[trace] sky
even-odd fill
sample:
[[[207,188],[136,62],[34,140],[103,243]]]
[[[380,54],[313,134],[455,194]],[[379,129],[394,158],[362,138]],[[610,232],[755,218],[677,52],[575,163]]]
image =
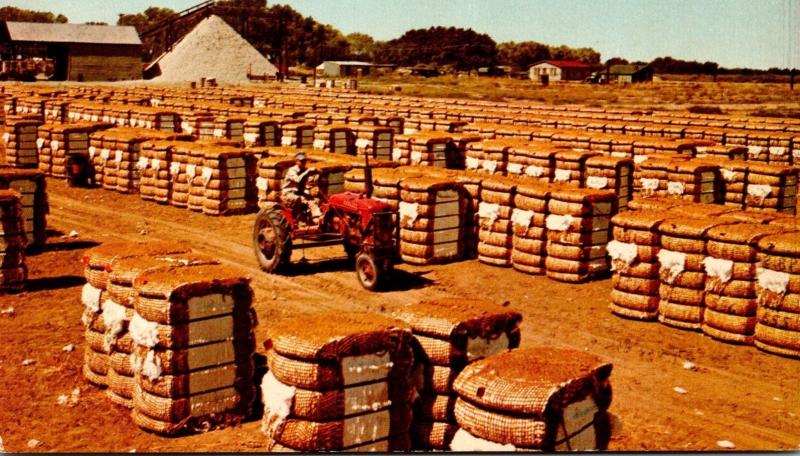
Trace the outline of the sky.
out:
[[[409,29],[439,25],[469,28],[489,35],[497,42],[531,40],[553,45],[564,44],[573,47],[591,47],[600,52],[603,60],[618,56],[631,60],[649,61],[660,56],[699,61],[714,61],[725,67],[771,68],[800,67],[800,0],[270,0],[269,4],[288,4],[302,14],[335,27],[344,33],[361,32],[380,40],[396,39]],[[64,14],[74,23],[101,21],[114,24],[119,13],[137,13],[153,5],[180,10],[196,4],[200,0],[4,0],[0,4]]]

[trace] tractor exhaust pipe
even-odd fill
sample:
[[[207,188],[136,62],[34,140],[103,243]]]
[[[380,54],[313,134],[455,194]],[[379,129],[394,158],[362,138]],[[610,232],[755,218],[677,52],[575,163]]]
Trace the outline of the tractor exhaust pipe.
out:
[[[369,161],[369,154],[368,152],[364,154],[365,160],[364,176],[365,182],[365,194],[367,198],[371,198],[373,190],[372,170]]]

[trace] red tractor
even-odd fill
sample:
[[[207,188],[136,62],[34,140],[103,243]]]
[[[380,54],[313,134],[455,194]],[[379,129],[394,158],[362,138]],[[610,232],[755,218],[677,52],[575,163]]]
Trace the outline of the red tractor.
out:
[[[294,210],[281,203],[262,209],[256,217],[253,234],[253,243],[256,257],[262,269],[268,272],[279,272],[281,268],[289,264],[293,248],[309,248],[342,244],[348,257],[355,262],[356,275],[363,288],[373,291],[380,289],[384,285],[397,257],[394,235],[395,231],[392,211],[386,203],[370,198],[368,189],[366,194],[346,192],[328,196],[319,191],[321,215],[316,222],[300,207],[296,206]],[[298,245],[293,242],[299,240],[304,241]]]

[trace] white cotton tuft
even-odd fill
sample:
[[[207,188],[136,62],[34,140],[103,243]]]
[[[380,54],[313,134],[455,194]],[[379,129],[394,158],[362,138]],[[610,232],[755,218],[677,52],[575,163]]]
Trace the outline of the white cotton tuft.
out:
[[[658,190],[659,186],[659,179],[655,178],[642,178],[641,181],[641,186],[643,190],[654,191]]]
[[[649,159],[647,155],[635,155],[633,158],[634,163],[636,164],[640,164]]]
[[[139,373],[152,381],[154,381],[160,377],[162,372],[162,367],[160,358],[156,357],[154,350],[148,350],[147,354],[144,359],[141,363]]]
[[[457,452],[514,452],[517,448],[512,444],[500,444],[474,436],[461,427],[455,434],[450,445],[450,450]]]
[[[148,321],[141,317],[138,313],[134,313],[134,315],[130,322],[128,330],[134,342],[139,345],[152,348],[158,344],[158,323]]]
[[[102,312],[104,323],[107,329],[104,336],[103,345],[106,352],[110,352],[118,337],[124,331],[124,324],[126,321],[126,315],[124,307],[109,299],[103,303],[103,310]]]
[[[625,243],[615,240],[611,240],[607,245],[608,254],[612,261],[611,266],[612,271],[615,271],[619,269],[625,269],[631,266],[638,256],[638,249],[636,244],[629,243]],[[620,263],[625,266],[621,268],[619,267]]]
[[[515,174],[522,174],[523,170],[523,165],[519,163],[510,163],[508,164],[507,165],[507,169],[508,173]]]
[[[497,166],[497,162],[493,160],[484,160],[481,166],[483,170],[484,170],[490,174],[494,174],[496,170]]]
[[[534,165],[530,165],[525,169],[525,173],[527,176],[534,177],[540,177],[545,174],[545,170],[543,167]]]
[[[399,161],[402,157],[403,153],[402,149],[397,148],[393,148],[392,153],[392,160],[395,161]],[[286,144],[283,145],[286,146]]]
[[[720,169],[722,177],[726,182],[734,182],[738,175],[735,171],[726,168],[722,168]]]
[[[472,157],[466,157],[465,164],[466,168],[469,169],[478,169],[480,166],[480,160],[476,158]]]
[[[715,278],[722,283],[726,283],[730,281],[732,277],[732,271],[734,262],[730,260],[722,259],[711,257],[706,257],[703,261],[704,267],[709,277]]]
[[[762,288],[782,296],[785,293],[790,279],[790,275],[784,272],[776,271],[760,267],[757,267],[757,273],[758,285]]]
[[[567,182],[570,180],[571,174],[571,170],[557,169],[555,171],[554,178],[554,182]]]
[[[254,144],[257,142],[258,138],[258,134],[254,133],[244,133],[243,136],[244,141],[248,144]]]
[[[682,182],[671,181],[667,183],[667,193],[670,195],[683,195],[685,192],[685,184]]]
[[[555,231],[568,231],[574,222],[575,218],[571,215],[560,215],[552,214],[547,216],[546,221],[546,226],[548,230]]]
[[[762,150],[762,146],[747,146],[748,150],[748,155],[752,156],[750,157],[755,157],[761,154]]]
[[[522,227],[526,229],[530,227],[534,212],[532,211],[517,209],[513,209],[512,213],[511,218],[513,225]]]
[[[787,147],[777,146],[770,146],[768,150],[770,155],[781,156],[785,155],[787,151]]]
[[[671,284],[676,279],[678,275],[684,271],[686,260],[686,254],[681,252],[677,252],[663,249],[658,252],[658,258],[660,265],[660,270],[662,274],[666,274],[665,281]]]
[[[94,287],[87,283],[81,290],[81,301],[86,308],[90,311],[94,313],[100,312],[100,294],[103,290]]]
[[[480,219],[486,219],[489,225],[493,225],[499,216],[500,205],[495,203],[491,203],[481,202],[479,206],[478,214]]]
[[[259,190],[264,191],[268,191],[268,180],[265,178],[261,177],[257,177],[256,180],[256,188]]]
[[[296,388],[282,383],[275,378],[272,372],[268,372],[263,378],[261,385],[262,395],[262,399],[264,406],[264,416],[262,422],[262,430],[265,434],[270,435],[277,431],[281,425],[290,414],[296,392]]]
[[[768,196],[770,195],[772,188],[770,185],[761,185],[749,184],[747,187],[747,194],[752,197],[762,201]]]
[[[399,204],[399,216],[401,223],[404,223],[411,227],[418,217],[419,203],[402,202],[402,200]]]
[[[608,178],[601,176],[588,176],[586,182],[587,188],[596,189],[602,189],[607,188],[608,184]]]

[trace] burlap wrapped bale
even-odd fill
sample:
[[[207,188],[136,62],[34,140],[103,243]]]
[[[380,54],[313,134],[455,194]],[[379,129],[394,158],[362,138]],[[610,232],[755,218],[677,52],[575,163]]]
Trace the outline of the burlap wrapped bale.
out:
[[[153,241],[143,242],[126,242],[106,243],[88,250],[81,259],[84,265],[84,274],[89,284],[98,289],[105,290],[107,286],[109,273],[108,269],[113,261],[136,256],[167,255],[187,252],[191,249],[186,245],[162,241]]]
[[[601,155],[597,152],[571,149],[564,149],[557,152],[555,156],[556,160],[556,165],[553,176],[553,182],[574,186],[578,186],[582,185],[586,178],[586,163],[590,158]]]
[[[610,191],[574,188],[567,186],[558,186],[551,191],[546,222],[548,240],[547,247],[547,256],[545,263],[547,276],[556,280],[571,282],[581,282],[601,274],[609,270],[605,247],[608,242],[611,230],[610,219],[616,213],[615,194]]]
[[[625,158],[598,155],[588,158],[585,162],[585,171],[582,185],[587,188],[596,189],[608,189],[614,191],[618,197],[618,209],[622,210],[626,209],[629,201],[633,196],[633,174],[634,164],[632,160]]]
[[[685,161],[680,160],[670,163],[664,195],[698,203],[718,203],[723,201],[723,188],[721,175],[718,166],[701,161],[689,160]]]
[[[0,292],[10,292],[19,291],[23,289],[27,280],[28,269],[26,263],[25,250],[28,240],[25,230],[24,216],[21,201],[21,194],[13,190],[0,190]]]
[[[136,311],[129,325],[129,331],[136,344],[131,362],[137,377],[137,390],[134,396],[134,419],[142,428],[159,433],[172,434],[204,424],[219,426],[234,423],[248,416],[255,394],[252,382],[254,343],[252,330],[257,323],[254,312],[251,308],[253,294],[247,278],[234,268],[212,264],[146,270],[134,279],[134,307]]]
[[[744,207],[763,209],[784,213],[795,214],[797,197],[797,169],[791,166],[783,166],[771,164],[749,164],[749,170],[744,195]]]
[[[613,366],[588,353],[545,347],[530,347],[510,351],[473,363],[460,374],[453,386],[459,397],[455,407],[456,419],[459,425],[474,436],[501,444],[511,444],[517,447],[552,451],[557,448],[576,450],[605,449],[611,435],[606,411],[611,401],[611,388],[608,380]]]
[[[399,217],[400,221],[400,253],[403,260],[415,264],[426,264],[454,260],[462,257],[465,250],[464,216],[468,199],[465,190],[451,179],[434,177],[412,177],[403,179],[400,183]]]
[[[9,189],[19,191],[26,236],[29,242],[29,248],[40,249],[46,244],[47,237],[46,230],[47,226],[46,217],[49,210],[46,187],[45,174],[37,170],[27,169],[0,168],[0,190]]]
[[[658,271],[658,260],[657,256],[661,244],[658,226],[669,215],[662,211],[640,210],[619,213],[612,218],[614,240],[610,242],[607,247],[614,275],[612,283],[613,289],[609,306],[612,312],[620,316],[643,320],[652,320],[657,318],[659,297],[658,296],[660,281]]]
[[[697,218],[679,216],[668,218],[660,224],[659,228],[662,238],[662,248],[657,257],[661,265],[660,274],[661,279],[659,313],[659,321],[665,324],[683,329],[699,330],[703,319],[706,274],[703,262],[707,253],[707,232],[714,227],[737,223],[734,221],[709,218]]]
[[[550,196],[550,191],[547,185],[539,183],[524,183],[517,186],[514,198],[514,208],[511,215],[512,231],[512,249],[511,262],[513,268],[526,273],[540,275],[545,273],[545,264],[547,237],[546,221],[547,211],[547,206]]]
[[[233,148],[209,148],[204,151],[203,166],[200,172],[200,178],[205,189],[205,200],[203,204],[203,212],[209,215],[228,215],[245,213],[256,209],[258,197],[255,182],[257,171],[257,161],[253,153]]]
[[[373,314],[326,312],[312,316],[300,315],[282,320],[269,329],[269,338],[265,344],[270,372],[265,376],[262,386],[265,410],[262,427],[270,446],[277,444],[291,448],[308,451],[337,451],[403,434],[407,436],[412,414],[410,406],[415,392],[415,385],[409,381],[414,358],[410,331],[402,322]],[[320,322],[309,332],[308,317]]]
[[[110,298],[119,304],[129,308],[134,308],[134,300],[133,285],[136,278],[146,272],[173,267],[187,267],[205,265],[219,264],[219,260],[204,254],[188,252],[173,254],[119,258],[112,261],[108,267],[109,274],[107,287]]]
[[[707,233],[708,243],[708,255],[704,261],[706,273],[705,315],[702,327],[704,333],[714,338],[729,342],[752,345],[757,316],[756,288],[757,244],[762,237],[782,232],[782,227],[748,223],[739,223],[711,228]]]
[[[486,264],[503,267],[511,266],[512,243],[513,239],[511,218],[518,179],[509,177],[493,176],[482,181],[480,192],[480,203],[478,209],[479,229],[478,260]]]
[[[800,326],[797,322],[800,318],[800,245],[797,230],[788,233],[768,235],[758,241],[758,259],[762,265],[757,272],[757,298],[759,307],[755,329],[754,343],[759,349],[779,355],[800,358]]]
[[[397,310],[393,315],[409,324],[420,343],[424,358],[428,362],[436,365],[459,368],[467,363],[519,345],[520,335],[518,325],[522,318],[521,314],[487,301],[447,298],[443,299],[423,301]]]

